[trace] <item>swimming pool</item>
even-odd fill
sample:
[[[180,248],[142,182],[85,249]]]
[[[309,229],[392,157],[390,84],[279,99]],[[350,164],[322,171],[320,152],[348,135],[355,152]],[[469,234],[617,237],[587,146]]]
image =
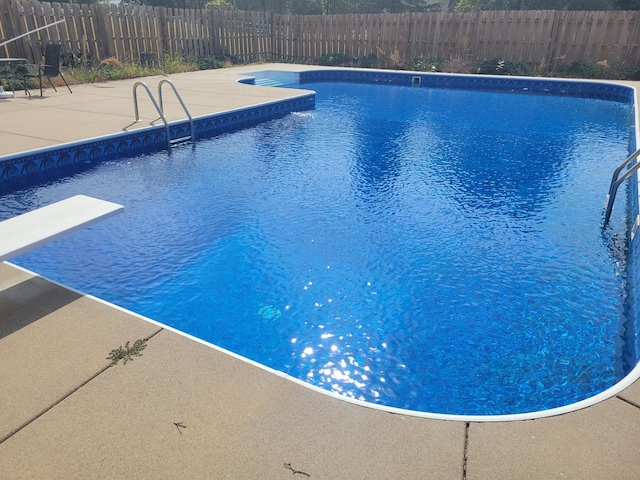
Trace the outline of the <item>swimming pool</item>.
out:
[[[317,90],[317,108],[187,148],[128,160],[106,162],[79,175],[3,196],[2,218],[75,193],[87,193],[125,204],[127,216],[21,258],[19,264],[335,392],[365,401],[430,412],[485,415],[548,409],[588,397],[615,383],[630,369],[624,362],[626,286],[620,258],[599,229],[603,199],[612,169],[628,154],[630,106],[622,103],[577,98],[378,86],[366,94],[359,84],[305,85]],[[136,232],[132,238],[112,239],[112,230]]]

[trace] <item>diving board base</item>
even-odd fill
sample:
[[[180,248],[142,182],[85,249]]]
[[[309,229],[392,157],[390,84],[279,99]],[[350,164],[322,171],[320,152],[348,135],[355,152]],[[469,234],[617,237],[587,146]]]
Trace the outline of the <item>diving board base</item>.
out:
[[[22,254],[108,218],[124,211],[124,206],[84,195],[78,195],[0,222],[0,262]]]

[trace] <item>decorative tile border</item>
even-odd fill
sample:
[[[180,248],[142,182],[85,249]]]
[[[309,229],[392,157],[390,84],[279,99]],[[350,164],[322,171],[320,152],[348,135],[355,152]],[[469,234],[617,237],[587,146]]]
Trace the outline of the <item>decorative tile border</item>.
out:
[[[101,162],[167,149],[166,129],[163,124],[130,132],[115,134],[79,142],[68,143],[60,146],[0,157],[0,194],[30,185],[36,184],[84,170]],[[315,94],[307,94],[294,98],[228,112],[193,118],[196,139],[201,139],[246,128],[276,118],[282,117],[292,112],[312,109],[315,105]],[[170,138],[179,138],[191,135],[189,120],[169,123]]]
[[[319,70],[300,72],[300,84],[315,82],[347,82],[381,84],[418,87],[425,88],[436,88],[497,91],[503,92],[549,94],[602,99],[629,103],[633,102],[634,96],[632,87],[616,84],[565,79],[560,80],[502,76],[478,75],[463,75],[436,73],[406,72],[350,69],[337,69],[333,70]]]

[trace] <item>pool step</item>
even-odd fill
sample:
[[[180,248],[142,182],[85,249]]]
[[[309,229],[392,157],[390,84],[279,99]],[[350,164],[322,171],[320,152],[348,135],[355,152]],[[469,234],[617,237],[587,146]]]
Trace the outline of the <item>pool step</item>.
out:
[[[266,86],[275,87],[284,85],[284,82],[282,81],[270,78],[256,78],[255,81],[255,85],[262,86]]]
[[[192,136],[188,135],[190,136],[178,137],[180,138],[171,139],[170,142],[172,145],[180,143],[187,142],[192,140]]]

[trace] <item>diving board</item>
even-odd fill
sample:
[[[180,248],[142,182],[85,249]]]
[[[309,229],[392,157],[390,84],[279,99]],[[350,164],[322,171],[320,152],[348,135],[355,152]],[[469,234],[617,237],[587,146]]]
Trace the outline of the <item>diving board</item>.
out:
[[[0,222],[0,262],[19,255],[96,223],[111,217],[124,211],[124,206],[84,195],[78,195],[66,199]]]

